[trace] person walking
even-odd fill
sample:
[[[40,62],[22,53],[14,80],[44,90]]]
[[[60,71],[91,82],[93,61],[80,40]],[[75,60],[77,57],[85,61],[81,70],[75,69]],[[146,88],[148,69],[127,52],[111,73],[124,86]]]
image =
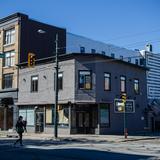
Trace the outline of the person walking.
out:
[[[27,127],[26,129],[27,124],[27,120],[25,120],[27,119],[23,120],[24,128],[24,130],[27,134]]]
[[[21,146],[23,146],[22,141],[23,133],[25,129],[25,126],[23,122],[23,118],[24,117],[20,116],[19,117],[16,124],[16,130],[19,136],[19,139],[15,141],[17,142],[14,143],[14,146],[19,142]]]

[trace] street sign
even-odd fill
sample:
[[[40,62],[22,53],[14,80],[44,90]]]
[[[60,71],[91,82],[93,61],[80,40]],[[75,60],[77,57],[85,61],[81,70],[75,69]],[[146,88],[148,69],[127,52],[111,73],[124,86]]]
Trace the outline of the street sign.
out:
[[[134,100],[127,99],[125,103],[124,104],[122,99],[115,99],[114,102],[114,112],[117,113],[124,113],[124,109],[125,111],[125,113],[134,113],[135,111],[135,107]],[[124,107],[125,105],[125,109]]]

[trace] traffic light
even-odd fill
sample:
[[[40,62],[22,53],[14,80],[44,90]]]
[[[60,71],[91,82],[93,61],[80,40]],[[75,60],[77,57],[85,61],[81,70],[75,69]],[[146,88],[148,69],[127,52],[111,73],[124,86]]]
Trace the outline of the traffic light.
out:
[[[121,98],[123,103],[126,103],[127,96],[126,93],[122,93]]]
[[[35,54],[33,53],[28,53],[28,67],[34,67],[35,65]]]

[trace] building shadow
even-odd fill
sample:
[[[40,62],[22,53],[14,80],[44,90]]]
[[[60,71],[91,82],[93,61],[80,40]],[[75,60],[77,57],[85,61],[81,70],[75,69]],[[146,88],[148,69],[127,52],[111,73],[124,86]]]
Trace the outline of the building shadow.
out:
[[[9,159],[24,160],[154,160],[158,160],[158,158],[151,156],[140,155],[120,153],[112,152],[108,150],[109,151],[103,151],[88,149],[73,147],[69,148],[64,146],[62,147],[61,145],[57,146],[54,148],[48,147],[41,143],[38,144],[38,141],[34,140],[34,141],[29,140],[31,141],[26,141],[24,142],[28,144],[23,147],[14,147],[10,145],[3,145],[5,146],[0,145],[0,159],[3,160],[11,160]],[[11,143],[14,141],[13,138],[12,140],[7,141],[5,142]],[[32,146],[32,144],[33,143],[36,145]],[[0,143],[2,142],[1,140]]]

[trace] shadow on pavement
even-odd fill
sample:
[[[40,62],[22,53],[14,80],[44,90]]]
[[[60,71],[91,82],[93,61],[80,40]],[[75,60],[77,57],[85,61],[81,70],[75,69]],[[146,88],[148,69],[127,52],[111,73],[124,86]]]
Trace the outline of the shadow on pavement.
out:
[[[26,148],[25,147],[18,149],[12,149],[11,147],[7,149],[0,153],[0,159],[3,160],[9,160],[15,158],[13,159],[20,160],[63,160],[150,160],[154,157],[148,156],[134,155],[128,154],[124,154],[118,153],[93,150],[85,149],[74,148],[64,149],[44,149]],[[0,150],[4,150],[1,148],[3,146],[0,146]]]
[[[15,158],[13,159],[20,160],[70,160],[152,160],[157,158],[150,156],[134,155],[130,154],[116,153],[107,151],[89,150],[90,149],[70,148],[64,148],[66,144],[83,143],[103,143],[103,141],[98,142],[93,140],[89,140],[89,142],[87,139],[83,138],[79,140],[70,140],[66,139],[60,140],[41,140],[25,139],[24,142],[25,146],[23,147],[16,147],[16,148],[12,146],[16,139],[10,138],[12,139],[2,138],[4,139],[0,139],[0,160],[9,160]],[[57,149],[47,148],[47,146],[54,146],[55,144],[56,148]],[[60,147],[64,144],[63,149],[58,148],[58,146]],[[40,148],[36,148],[36,146],[38,147]],[[34,145],[34,147],[31,146]]]
[[[96,140],[84,138],[65,138],[51,139],[53,138],[49,139],[29,139],[25,138],[24,140],[23,138],[23,142],[26,144],[44,145],[59,145],[72,144],[76,143],[81,144],[89,143],[92,144],[107,143],[112,143],[112,142],[105,140]],[[3,143],[3,144],[6,143],[14,143],[14,141],[18,138],[0,138],[0,144]]]

